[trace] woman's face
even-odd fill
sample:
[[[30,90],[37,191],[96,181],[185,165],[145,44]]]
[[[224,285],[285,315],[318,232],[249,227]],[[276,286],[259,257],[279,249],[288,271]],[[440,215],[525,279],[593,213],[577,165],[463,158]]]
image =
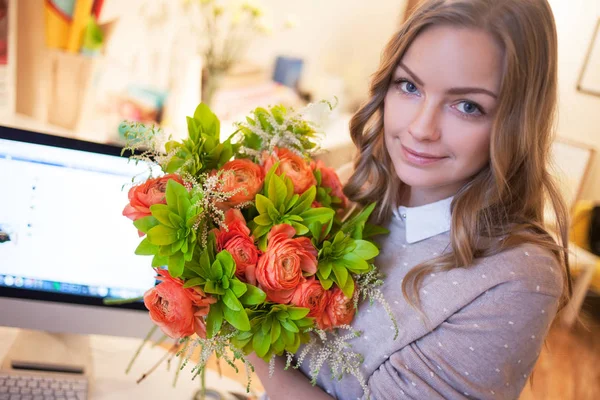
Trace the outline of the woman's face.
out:
[[[426,28],[413,42],[398,65],[385,98],[384,113],[385,144],[399,179],[411,188],[409,205],[413,206],[439,200],[454,195],[464,184],[487,164],[490,158],[490,136],[502,78],[503,51],[489,34],[480,30],[447,26]]]

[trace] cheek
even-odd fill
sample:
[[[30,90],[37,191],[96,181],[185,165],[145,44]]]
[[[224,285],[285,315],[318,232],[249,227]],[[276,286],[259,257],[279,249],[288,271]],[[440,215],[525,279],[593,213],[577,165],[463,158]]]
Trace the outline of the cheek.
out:
[[[470,123],[462,123],[452,129],[447,131],[446,139],[446,144],[457,161],[466,168],[473,170],[477,170],[484,166],[489,161],[490,153],[491,123],[484,123],[477,125]]]

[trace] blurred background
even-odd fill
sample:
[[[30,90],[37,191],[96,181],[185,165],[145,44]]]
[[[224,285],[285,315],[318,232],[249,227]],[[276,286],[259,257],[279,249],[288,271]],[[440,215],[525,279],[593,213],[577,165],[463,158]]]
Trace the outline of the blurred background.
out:
[[[67,136],[95,142],[123,144],[119,126],[124,119],[158,124],[176,136],[186,135],[185,119],[200,101],[207,102],[222,121],[223,136],[233,132],[233,122],[241,121],[252,108],[282,103],[298,109],[313,101],[337,99],[338,106],[324,124],[323,158],[334,167],[342,167],[352,160],[353,150],[348,133],[348,122],[353,112],[367,99],[370,75],[377,69],[381,50],[418,1],[412,0],[265,0],[259,1],[171,0],[0,0],[0,125]],[[592,217],[600,201],[600,160],[595,155],[600,143],[600,0],[549,0],[555,14],[559,41],[560,116],[554,152],[554,168],[576,223],[571,231],[575,276],[575,296],[563,315],[561,328],[554,328],[534,375],[534,385],[526,389],[523,398],[590,399],[600,396],[600,332],[597,323],[600,312],[600,269],[598,243],[594,246],[592,234],[600,229]]]

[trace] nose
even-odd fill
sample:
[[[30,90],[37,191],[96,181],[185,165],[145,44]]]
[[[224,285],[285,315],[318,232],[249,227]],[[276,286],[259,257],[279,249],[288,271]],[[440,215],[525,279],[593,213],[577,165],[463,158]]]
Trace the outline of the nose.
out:
[[[408,128],[410,135],[419,141],[436,141],[440,138],[439,115],[439,107],[432,102],[424,101],[421,104]]]

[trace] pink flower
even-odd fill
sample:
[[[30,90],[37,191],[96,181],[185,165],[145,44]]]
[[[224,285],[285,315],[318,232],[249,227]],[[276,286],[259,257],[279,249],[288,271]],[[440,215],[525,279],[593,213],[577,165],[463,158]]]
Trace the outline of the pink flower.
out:
[[[345,296],[341,289],[336,287],[332,290],[330,290],[330,294],[326,308],[321,319],[317,318],[317,325],[320,329],[329,330],[342,325],[349,325],[353,320],[355,313],[354,301],[353,301],[352,297],[349,298]]]
[[[239,190],[236,194],[230,197],[226,203],[230,207],[246,202],[254,200],[255,196],[262,188],[264,177],[263,169],[258,165],[247,159],[238,159],[227,162],[220,170],[231,172],[223,174],[225,182],[222,188],[223,192],[231,192],[235,190]]]
[[[227,230],[223,228],[216,231],[216,238],[218,251],[227,250],[230,252],[236,264],[236,275],[239,279],[256,286],[255,268],[259,257],[259,251],[254,244],[254,240],[250,235],[251,231],[247,226],[244,218],[241,212],[237,209],[229,209],[225,215],[225,223],[227,226]]]
[[[206,328],[204,318],[208,313],[210,304],[216,303],[216,299],[206,295],[198,288],[183,288],[184,282],[180,279],[174,278],[165,270],[158,269],[160,283],[146,292],[144,296],[144,304],[149,311],[151,320],[168,336],[175,339],[191,336],[195,333],[202,338],[206,338]]]
[[[134,221],[140,218],[146,217],[151,215],[150,206],[157,204],[166,204],[165,195],[167,183],[171,178],[182,185],[183,183],[181,177],[175,174],[169,174],[159,178],[149,179],[145,182],[131,188],[128,193],[129,203],[124,209],[122,214],[128,218]],[[144,235],[142,232],[139,232],[140,237]]]
[[[325,166],[322,160],[318,160],[314,166],[315,169],[321,171],[321,186],[325,188],[331,188],[331,195],[339,198],[341,201],[340,207],[346,208],[348,204],[348,200],[343,191],[343,186],[338,176],[334,169]]]
[[[256,269],[256,278],[261,288],[266,292],[268,300],[279,303],[288,304],[292,299],[295,289],[306,280],[304,275],[314,275],[317,270],[317,251],[307,237],[293,238],[295,230],[291,225],[281,224],[272,228],[268,235],[268,245],[267,250],[259,259]]]
[[[318,320],[321,318],[328,303],[329,296],[329,292],[324,289],[320,282],[313,277],[307,279],[295,290],[290,303],[300,307],[309,308],[310,310],[308,317],[314,317]]]
[[[273,154],[263,154],[263,167],[265,175],[277,161],[279,165],[276,171],[277,176],[285,173],[285,175],[292,180],[295,194],[301,194],[314,185],[316,185],[316,181],[309,163],[300,156],[289,150],[284,148],[275,148]]]

